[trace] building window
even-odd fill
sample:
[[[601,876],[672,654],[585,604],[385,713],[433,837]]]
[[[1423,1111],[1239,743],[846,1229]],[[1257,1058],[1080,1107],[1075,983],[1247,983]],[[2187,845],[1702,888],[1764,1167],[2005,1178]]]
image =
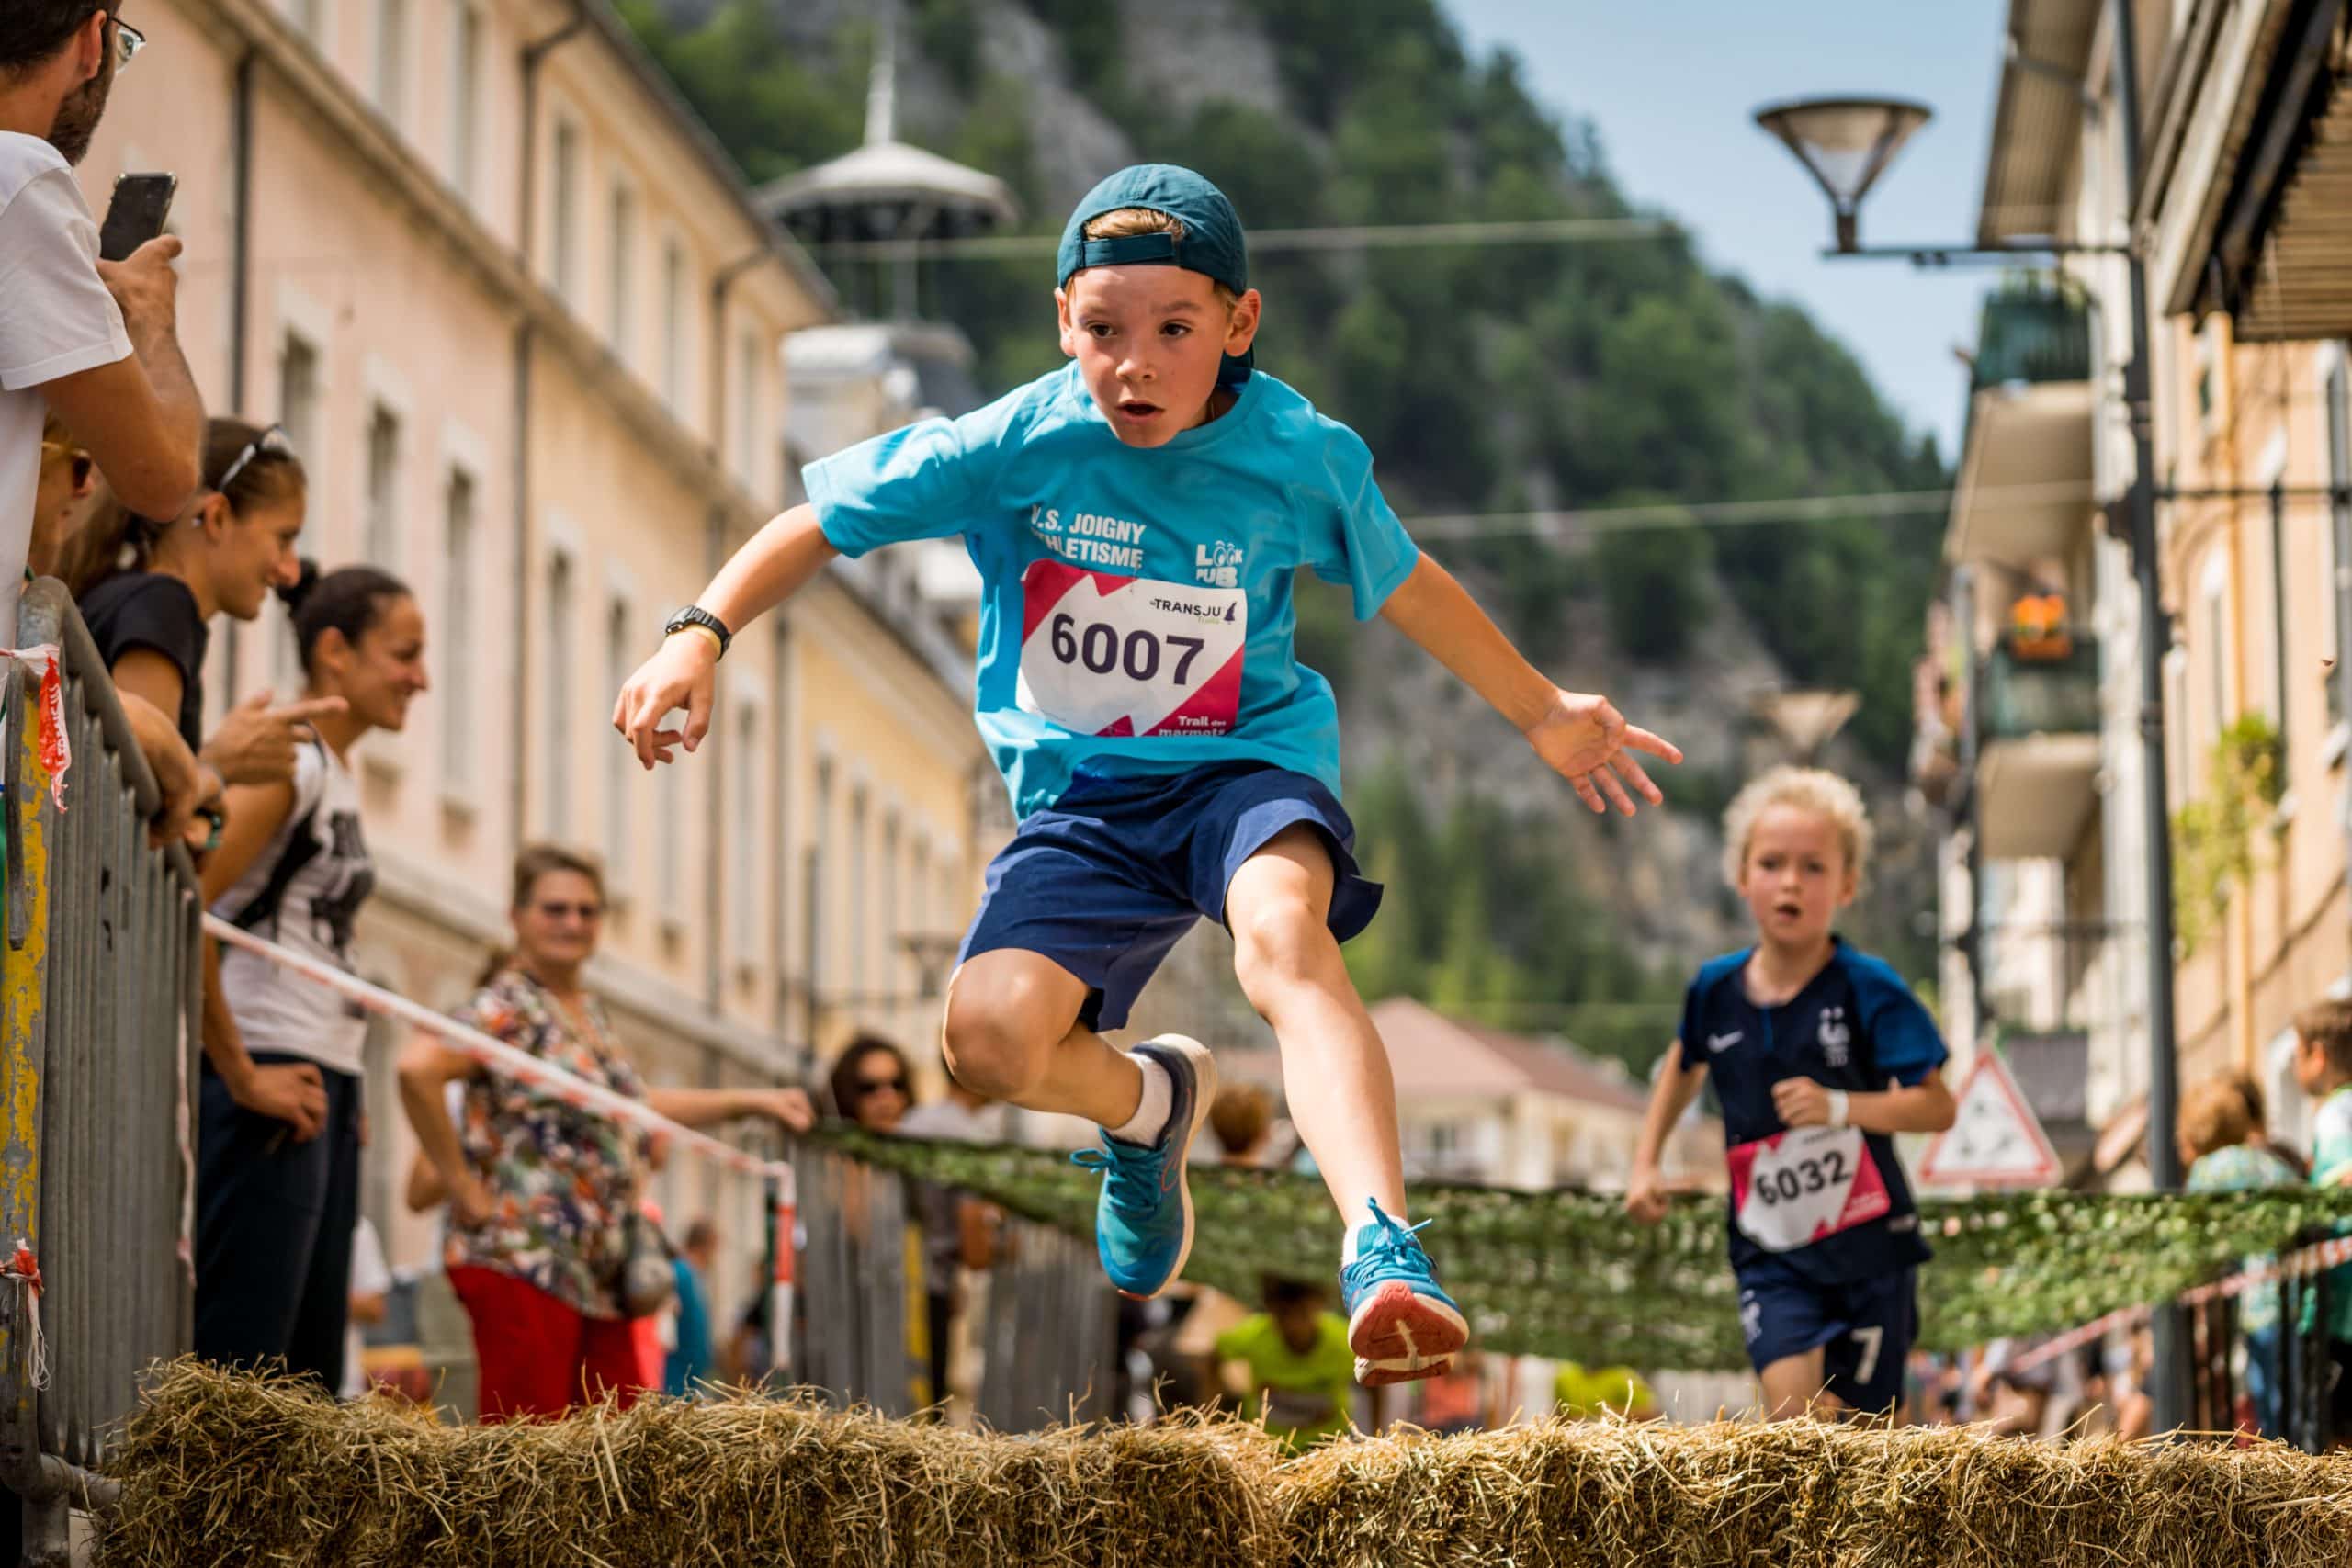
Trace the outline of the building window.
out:
[[[738,705],[729,848],[723,863],[730,868],[729,948],[738,964],[749,965],[756,959],[756,898],[760,879],[754,868],[767,863],[758,840],[759,724],[756,710],[748,704]]]
[[[614,355],[627,362],[630,356],[630,312],[634,289],[633,261],[636,240],[636,200],[628,187],[616,183],[612,191],[608,238],[607,279],[607,334]]]
[[[607,875],[615,889],[626,889],[630,880],[627,873],[630,843],[629,824],[634,753],[625,745],[605,747],[604,856]],[[606,620],[605,690],[617,693],[632,672],[628,601],[616,596],[610,604]]]
[[[928,840],[918,837],[911,846],[909,882],[909,906],[904,914],[906,928],[910,933],[928,936],[932,930],[928,908],[931,892],[931,873]]]
[[[683,925],[684,884],[684,827],[689,803],[686,771],[675,764],[657,767],[659,818],[657,883],[657,900],[662,921],[673,927]]]
[[[317,344],[290,330],[284,338],[279,361],[279,422],[297,455],[315,464],[322,396],[321,352]],[[303,689],[300,660],[290,623],[274,594],[266,608],[264,634],[269,643],[272,688],[283,696]],[[315,465],[312,472],[312,486],[317,484]]]
[[[850,800],[845,874],[849,905],[846,919],[849,953],[848,988],[854,1008],[862,1011],[867,989],[869,933],[867,928],[867,852],[868,798],[864,789],[854,790]]]
[[[452,185],[469,198],[474,195],[483,23],[479,7],[462,2],[454,7],[449,96],[450,113],[448,158]]]
[[[445,792],[461,796],[472,782],[472,694],[475,684],[475,593],[473,570],[476,496],[474,479],[462,469],[451,470],[445,491],[445,541],[443,615],[431,638],[441,649],[442,678],[434,693],[442,728],[441,773]]]
[[[806,897],[808,906],[808,986],[812,995],[820,995],[830,987],[828,934],[833,925],[826,902],[830,887],[833,772],[831,763],[820,759],[814,769]]]
[[[2352,496],[2346,493],[2352,485],[2352,372],[2347,372],[2346,351],[2339,349],[2327,378],[2325,391],[2329,482],[2336,496],[2331,507],[2329,595],[2330,645],[2336,662],[2326,682],[2327,711],[2331,724],[2345,721],[2345,680],[2352,666],[2352,614],[2347,614],[2347,599],[2352,599]]]
[[[684,369],[687,261],[684,249],[674,238],[665,243],[663,264],[662,393],[673,413],[682,418],[684,414]]]
[[[576,302],[578,283],[577,231],[581,153],[579,130],[570,121],[559,121],[554,131],[551,231],[552,276],[557,290]]]
[[[2217,742],[2231,718],[2228,677],[2229,631],[2226,608],[2228,562],[2221,546],[2208,553],[2200,590],[2206,646],[2203,658],[2207,724],[2202,731],[2205,743],[2190,760],[2193,774],[2202,774],[2204,755]],[[2202,777],[2192,777],[2192,787],[2201,791]]]
[[[560,842],[570,838],[571,718],[572,661],[576,654],[572,632],[574,588],[572,565],[568,556],[557,554],[550,564],[548,581],[547,656],[547,724],[545,829],[548,837]]]
[[[2274,723],[2283,749],[2290,735],[2287,528],[2283,507],[2272,510],[2269,529],[2272,601],[2272,634],[2275,694]]]
[[[408,0],[376,0],[375,53],[372,93],[376,106],[389,119],[399,120],[407,67]]]
[[[759,485],[759,456],[763,445],[761,440],[761,372],[759,337],[755,332],[745,331],[740,338],[736,447],[739,475],[748,488],[756,491]]]
[[[905,988],[900,982],[901,967],[899,866],[900,827],[894,813],[885,817],[880,841],[880,863],[876,878],[878,906],[878,931],[882,957],[879,968],[880,988],[890,996],[894,1008]]]
[[[401,439],[401,420],[391,410],[379,403],[371,410],[367,440],[367,483],[363,558],[397,574],[400,569],[399,528],[399,475]]]

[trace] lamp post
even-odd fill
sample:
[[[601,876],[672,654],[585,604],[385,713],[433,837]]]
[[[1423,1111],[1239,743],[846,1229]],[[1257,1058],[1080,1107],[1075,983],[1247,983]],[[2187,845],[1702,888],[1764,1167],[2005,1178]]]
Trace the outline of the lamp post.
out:
[[[1758,123],[1789,147],[1830,197],[1836,220],[1834,257],[1905,257],[1921,265],[1979,260],[2006,261],[2021,255],[2110,254],[2122,255],[2128,269],[2131,353],[2123,372],[2125,410],[2132,435],[2134,460],[2127,501],[2130,545],[2138,593],[2141,770],[2146,826],[2144,926],[2148,943],[2148,1155],[2153,1185],[2160,1191],[2178,1190],[2182,1176],[2176,1141],[2177,1076],[2173,979],[2172,873],[2163,703],[2163,661],[2169,633],[2162,599],[2154,513],[2155,481],[2150,401],[2150,355],[2144,262],[2135,247],[2046,242],[1864,248],[1858,243],[1858,204],[1929,111],[1905,100],[1844,97],[1784,102],[1757,111]],[[2114,109],[2119,118],[2127,209],[2136,194],[2141,177],[2134,18],[2130,0],[2109,0],[2114,36]],[[2175,1430],[2188,1416],[2185,1323],[2179,1307],[2167,1303],[2154,1314],[2154,1354],[2151,1393],[2156,1429]]]

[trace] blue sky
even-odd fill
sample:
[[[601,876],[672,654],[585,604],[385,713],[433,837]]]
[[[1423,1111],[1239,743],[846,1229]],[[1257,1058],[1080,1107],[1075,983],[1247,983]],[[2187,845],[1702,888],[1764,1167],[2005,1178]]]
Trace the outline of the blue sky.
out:
[[[1902,261],[1824,261],[1818,254],[1831,238],[1828,203],[1789,153],[1753,124],[1751,109],[1771,99],[1836,92],[1914,98],[1935,112],[1861,207],[1863,243],[1956,242],[1973,234],[2006,10],[2002,0],[1786,0],[1775,5],[1730,0],[1442,0],[1476,51],[1509,45],[1525,59],[1530,86],[1554,110],[1593,121],[1620,185],[1636,203],[1664,210],[1693,231],[1712,266],[1743,275],[1761,294],[1795,299],[1861,359],[1876,383],[1914,428],[1936,432],[1948,461],[1954,456],[1962,407],[1962,371],[1951,349],[1973,342],[1975,304],[1994,275],[1982,267],[1921,274]]]

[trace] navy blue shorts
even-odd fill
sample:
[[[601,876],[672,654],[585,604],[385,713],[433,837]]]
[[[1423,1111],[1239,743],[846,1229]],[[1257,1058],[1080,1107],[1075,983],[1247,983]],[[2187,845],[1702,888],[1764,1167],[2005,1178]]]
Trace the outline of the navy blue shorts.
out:
[[[1879,1414],[1902,1398],[1905,1365],[1917,1330],[1916,1267],[1845,1284],[1822,1284],[1778,1259],[1767,1258],[1736,1271],[1742,1327],[1752,1364],[1759,1373],[1774,1361],[1822,1348],[1826,1390],[1854,1410]]]
[[[1178,941],[1203,917],[1224,922],[1227,888],[1243,863],[1294,823],[1309,823],[1321,831],[1337,875],[1327,923],[1342,942],[1366,928],[1379,906],[1381,886],[1363,878],[1352,855],[1353,826],[1339,801],[1313,777],[1261,763],[1238,761],[1149,778],[1080,775],[1053,806],[1033,812],[988,868],[984,898],[956,961],[1007,948],[1040,953],[1086,983],[1091,989],[1078,1021],[1093,1030],[1120,1029],[1135,999]]]

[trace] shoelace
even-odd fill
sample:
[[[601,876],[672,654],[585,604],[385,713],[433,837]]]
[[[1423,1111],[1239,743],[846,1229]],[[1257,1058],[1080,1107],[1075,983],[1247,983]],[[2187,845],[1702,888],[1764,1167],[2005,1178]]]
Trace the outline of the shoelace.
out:
[[[1429,1219],[1408,1227],[1385,1213],[1375,1200],[1369,1200],[1370,1209],[1381,1231],[1363,1246],[1356,1261],[1343,1269],[1343,1282],[1349,1289],[1376,1269],[1385,1273],[1407,1272],[1416,1278],[1434,1282],[1434,1271],[1425,1251],[1413,1236],[1434,1221]]]
[[[1106,1200],[1114,1212],[1129,1219],[1148,1218],[1157,1210],[1160,1198],[1157,1156],[1161,1151],[1138,1147],[1133,1154],[1122,1153],[1114,1145],[1074,1151],[1070,1162],[1088,1170],[1106,1175]]]

